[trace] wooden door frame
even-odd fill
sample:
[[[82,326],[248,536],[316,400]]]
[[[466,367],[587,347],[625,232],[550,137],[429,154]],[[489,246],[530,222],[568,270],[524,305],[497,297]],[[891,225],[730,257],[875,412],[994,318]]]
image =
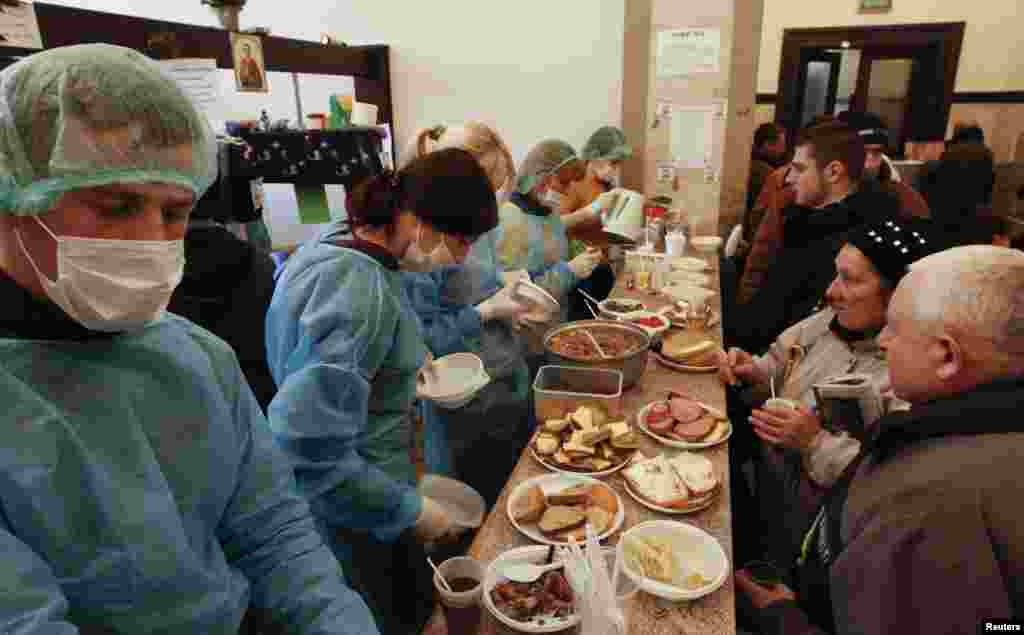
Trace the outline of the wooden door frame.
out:
[[[850,49],[863,49],[869,47],[887,47],[937,45],[941,56],[943,87],[943,103],[940,115],[943,122],[948,122],[966,22],[870,26],[784,29],[775,121],[780,125],[794,131],[799,128],[797,105],[801,97],[799,93],[803,48],[843,48],[843,43],[847,42]]]

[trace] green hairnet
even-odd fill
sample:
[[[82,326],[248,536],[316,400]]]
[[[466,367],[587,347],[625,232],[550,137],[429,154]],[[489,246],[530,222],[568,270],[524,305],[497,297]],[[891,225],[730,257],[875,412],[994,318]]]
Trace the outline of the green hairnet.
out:
[[[0,214],[39,215],[48,212],[63,194],[77,189],[122,183],[159,183],[179,185],[193,190],[197,199],[212,183],[217,173],[215,136],[207,120],[156,62],[133,50],[109,45],[92,44],[52,49],[32,55],[0,72]]]
[[[626,141],[624,133],[616,127],[606,126],[597,130],[588,140],[582,152],[582,159],[588,161],[599,160],[614,161],[627,159],[632,156],[632,148]]]
[[[527,194],[546,176],[555,172],[564,166],[578,159],[576,152],[568,143],[560,140],[549,139],[541,142],[532,148],[518,171],[517,191],[522,194]]]

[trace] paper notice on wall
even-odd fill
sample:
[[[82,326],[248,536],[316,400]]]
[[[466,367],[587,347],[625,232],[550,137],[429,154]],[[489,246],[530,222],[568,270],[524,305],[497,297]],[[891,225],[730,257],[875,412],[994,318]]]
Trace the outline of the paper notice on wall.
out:
[[[660,31],[657,36],[657,75],[663,77],[688,75],[702,73],[718,73],[720,68],[721,34],[719,29],[703,28]]]
[[[208,118],[212,121],[219,121],[223,116],[223,96],[221,92],[220,76],[215,59],[184,58],[180,59],[160,61],[163,69],[173,77],[183,91],[189,96],[200,110],[206,113]]]
[[[0,4],[0,46],[16,47],[31,49],[42,49],[43,45],[35,10],[34,3],[23,1],[16,5]]]
[[[714,115],[715,110],[714,106],[675,106],[671,122],[671,149],[674,160],[679,168],[696,169],[707,167],[708,157],[712,154],[712,134]]]

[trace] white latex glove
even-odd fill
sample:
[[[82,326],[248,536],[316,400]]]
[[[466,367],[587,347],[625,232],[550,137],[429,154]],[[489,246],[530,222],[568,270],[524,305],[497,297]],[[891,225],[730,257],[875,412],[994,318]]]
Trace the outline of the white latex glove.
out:
[[[505,286],[492,296],[476,305],[478,311],[483,322],[489,322],[495,320],[505,320],[513,323],[517,322],[519,317],[529,311],[530,307],[517,301],[512,294],[513,286]]]
[[[510,271],[505,271],[500,274],[500,276],[503,285],[508,286],[514,285],[519,280],[530,281],[530,277],[527,271],[523,270],[514,270]]]
[[[422,497],[422,509],[414,528],[414,533],[418,541],[423,544],[439,542],[455,538],[466,530],[453,524],[450,517],[440,504],[428,497]]]
[[[591,203],[589,207],[594,210],[599,217],[611,210],[618,199],[618,189],[614,189],[600,195]]]
[[[575,276],[581,280],[589,278],[592,273],[601,262],[602,258],[602,251],[595,249],[589,248],[568,263],[568,266]]]

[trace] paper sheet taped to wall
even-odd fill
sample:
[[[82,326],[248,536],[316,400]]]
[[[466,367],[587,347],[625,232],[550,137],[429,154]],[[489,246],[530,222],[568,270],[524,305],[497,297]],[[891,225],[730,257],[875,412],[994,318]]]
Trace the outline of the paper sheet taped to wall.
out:
[[[687,75],[701,73],[718,73],[720,68],[721,34],[720,29],[702,28],[683,29],[660,31],[657,35],[657,75],[662,77]]]
[[[712,133],[715,107],[711,106],[675,106],[671,120],[671,150],[673,158],[678,167],[691,169],[706,168],[714,154],[712,144]]]
[[[4,4],[0,5],[0,45],[31,49],[42,49],[43,45],[34,6],[31,2],[22,1],[14,5]]]
[[[164,70],[173,77],[179,86],[193,101],[198,108],[205,113],[212,122],[220,120],[223,116],[223,97],[220,86],[220,78],[215,59],[183,58],[163,61],[159,62]]]

